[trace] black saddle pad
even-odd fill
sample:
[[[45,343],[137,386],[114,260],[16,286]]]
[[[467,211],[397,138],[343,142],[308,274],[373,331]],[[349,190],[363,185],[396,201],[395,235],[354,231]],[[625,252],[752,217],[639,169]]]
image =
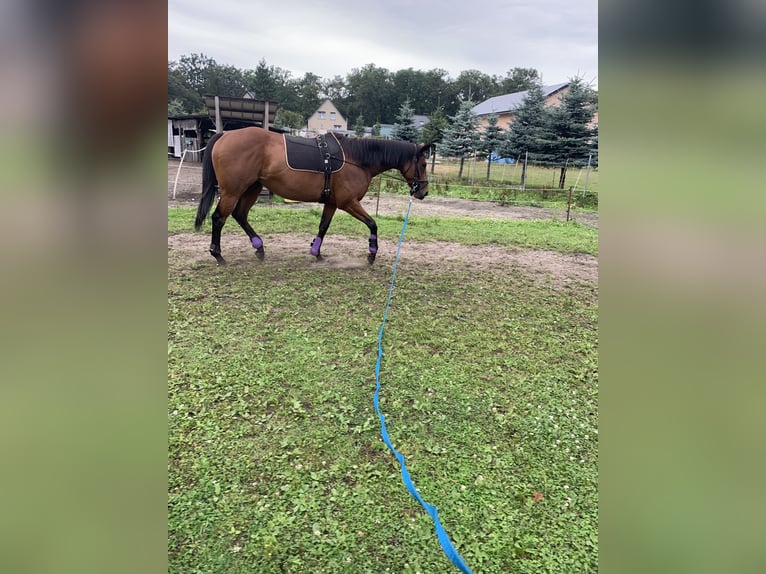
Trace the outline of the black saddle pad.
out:
[[[324,172],[324,165],[325,153],[329,152],[331,157],[331,164],[332,172],[336,172],[344,166],[344,154],[337,139],[333,133],[323,135],[327,148],[319,148],[318,138],[306,138],[284,135],[286,161],[289,168],[300,171]]]

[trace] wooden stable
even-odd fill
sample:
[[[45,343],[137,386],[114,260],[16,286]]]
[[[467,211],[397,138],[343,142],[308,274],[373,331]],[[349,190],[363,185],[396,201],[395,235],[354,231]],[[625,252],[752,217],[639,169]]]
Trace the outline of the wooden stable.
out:
[[[265,100],[260,100],[250,97],[236,98],[220,96],[204,96],[204,100],[209,116],[215,120],[216,132],[250,126],[256,126],[268,129],[274,122],[279,104],[273,101]]]
[[[215,123],[206,115],[190,114],[192,115],[181,115],[168,118],[168,157],[180,158],[185,156],[185,161],[202,162],[202,150],[205,146],[207,141],[215,131]]]
[[[203,151],[210,137],[217,132],[233,130],[251,126],[262,127],[271,131],[283,131],[275,129],[273,125],[279,104],[273,101],[256,99],[247,94],[242,98],[218,96],[204,96],[207,114],[186,114],[168,118],[168,156],[178,158],[184,157],[184,161],[202,162]]]

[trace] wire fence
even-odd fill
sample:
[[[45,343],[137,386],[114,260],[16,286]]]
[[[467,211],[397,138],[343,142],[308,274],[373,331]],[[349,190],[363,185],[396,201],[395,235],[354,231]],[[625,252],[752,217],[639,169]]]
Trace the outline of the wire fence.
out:
[[[500,185],[525,189],[567,189],[572,186],[575,190],[598,193],[599,183],[598,168],[592,165],[578,166],[564,166],[548,164],[531,160],[526,162],[526,171],[524,167],[524,158],[511,158],[509,162],[488,162],[478,156],[464,159],[461,172],[460,160],[452,158],[436,158],[435,162],[429,164],[429,174],[432,180],[460,181],[471,185],[492,186]],[[566,176],[562,186],[561,177],[562,166],[566,168]]]
[[[465,160],[463,168],[463,176],[458,178],[459,160],[440,160],[434,167],[433,174],[429,165],[429,196],[495,202],[503,206],[523,208],[543,208],[536,211],[541,219],[547,218],[564,221],[576,221],[591,225],[597,221],[598,199],[598,169],[568,168],[564,189],[558,188],[560,169],[532,162],[528,162],[526,183],[521,181],[522,166],[518,164],[492,164],[490,168],[490,178],[486,179],[486,162]],[[177,159],[168,159],[168,199],[197,202],[201,191],[202,167],[199,163],[188,161],[188,157],[182,162]],[[408,196],[410,191],[400,174],[393,170],[373,179],[367,193],[372,197],[381,193]]]

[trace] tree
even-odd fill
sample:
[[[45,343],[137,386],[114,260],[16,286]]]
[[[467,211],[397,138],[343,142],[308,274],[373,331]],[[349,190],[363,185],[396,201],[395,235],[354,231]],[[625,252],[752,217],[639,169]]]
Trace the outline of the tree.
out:
[[[401,140],[416,143],[420,136],[420,131],[415,124],[414,117],[414,111],[410,104],[409,100],[406,100],[401,106],[394,125],[392,133],[392,139]]]
[[[545,142],[551,138],[546,133],[549,123],[547,110],[545,104],[545,97],[540,84],[535,84],[528,92],[521,104],[514,112],[514,119],[509,131],[506,132],[505,145],[501,146],[501,153],[506,156],[525,158],[529,156],[536,160],[544,160]],[[527,164],[525,160],[522,167],[522,186],[526,185],[526,176]]]
[[[392,85],[390,72],[384,68],[378,68],[373,64],[369,64],[360,69],[355,68],[347,75],[346,82],[349,95],[346,117],[354,117],[361,115],[366,118],[378,118],[385,123],[393,123],[395,112],[394,102],[392,96]]]
[[[492,113],[487,119],[488,123],[485,129],[481,134],[481,138],[479,142],[478,149],[487,160],[487,168],[486,179],[490,180],[490,171],[492,163],[492,153],[498,151],[503,140],[503,131],[502,127],[498,126],[498,116]]]
[[[399,70],[392,74],[392,96],[397,108],[407,101],[413,109],[415,114],[423,114],[442,105],[448,94],[447,83],[448,72],[441,69],[433,69],[426,72],[410,68]]]
[[[422,139],[425,144],[431,146],[441,142],[449,126],[448,120],[442,108],[438,107],[433,111],[429,117],[429,121],[424,126],[422,130]],[[431,172],[433,175],[435,165],[436,151],[431,156]]]
[[[182,115],[185,113],[183,103],[180,99],[175,98],[168,102],[168,117],[172,117]]]
[[[301,78],[290,82],[286,87],[286,92],[292,96],[291,102],[281,101],[281,105],[297,110],[304,118],[310,117],[319,107],[323,103],[322,93],[323,89],[321,78],[312,73],[308,72]]]
[[[205,109],[204,102],[200,94],[190,87],[183,71],[178,68],[175,62],[168,63],[168,105],[170,114],[170,107],[172,102],[180,102],[181,106],[180,114],[190,114],[199,112]]]
[[[203,54],[182,55],[177,62],[172,62],[170,66],[179,72],[180,77],[183,78],[183,82],[186,87],[196,93],[202,95],[205,89],[207,69],[216,65],[215,60]]]
[[[374,137],[380,137],[381,135],[381,124],[378,120],[373,126],[371,135]]]
[[[551,108],[548,115],[547,130],[542,147],[549,160],[562,167],[558,187],[564,189],[567,170],[569,166],[583,166],[587,163],[589,155],[595,155],[597,151],[597,132],[591,125],[596,109],[596,93],[580,77],[570,80],[569,89],[563,97],[558,105]]]
[[[452,108],[455,114],[465,100],[471,100],[475,102],[481,102],[488,98],[498,94],[498,87],[495,78],[478,70],[469,70],[461,72],[458,76],[450,85],[450,90],[452,94],[452,102],[445,102],[445,109],[449,115]]]
[[[456,114],[451,118],[451,123],[448,128],[443,137],[442,148],[442,155],[459,158],[460,162],[458,177],[462,177],[465,158],[475,152],[479,138],[479,134],[477,131],[478,117],[471,111],[475,104],[471,99],[462,101]]]
[[[231,66],[225,66],[214,63],[204,71],[204,85],[202,95],[217,95],[229,97],[242,97],[246,90],[243,72],[238,68]]]
[[[305,126],[306,124],[304,117],[298,112],[288,110],[285,108],[280,107],[276,113],[274,122],[275,126],[289,128],[297,130]]]
[[[392,74],[391,78],[392,84],[392,96],[399,106],[401,111],[401,106],[406,103],[409,107],[413,107],[413,102],[417,100],[418,96],[423,91],[423,73],[410,68],[398,71]]]
[[[353,128],[355,133],[358,137],[363,137],[365,132],[364,117],[359,114]]]
[[[530,68],[515,67],[508,71],[505,77],[500,83],[503,94],[514,93],[528,90],[534,86],[541,83],[541,79],[539,73],[536,69]]]
[[[337,75],[329,80],[322,79],[320,82],[321,87],[320,94],[320,99],[327,99],[331,100],[341,114],[347,118],[351,117],[348,106],[349,95],[349,91],[345,81],[341,76]]]
[[[246,91],[250,91],[255,93],[257,99],[277,101],[284,104],[285,87],[289,82],[291,73],[278,67],[267,65],[266,59],[261,59],[258,64],[255,70],[248,70],[245,74],[245,78]]]

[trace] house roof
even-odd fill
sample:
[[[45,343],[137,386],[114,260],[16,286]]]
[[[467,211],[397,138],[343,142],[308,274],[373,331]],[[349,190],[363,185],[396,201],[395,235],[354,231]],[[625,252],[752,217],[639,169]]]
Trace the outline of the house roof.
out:
[[[490,98],[473,107],[472,112],[476,115],[486,115],[494,113],[501,113],[510,112],[517,108],[522,103],[528,92],[529,91],[523,91],[497,96]],[[544,96],[546,98],[558,91],[569,85],[570,82],[561,83],[542,87]]]
[[[328,106],[337,112],[340,117],[343,118],[343,115],[339,111],[335,105],[330,99],[326,99],[315,111],[313,115],[321,111],[325,111],[329,108],[326,106]]]

